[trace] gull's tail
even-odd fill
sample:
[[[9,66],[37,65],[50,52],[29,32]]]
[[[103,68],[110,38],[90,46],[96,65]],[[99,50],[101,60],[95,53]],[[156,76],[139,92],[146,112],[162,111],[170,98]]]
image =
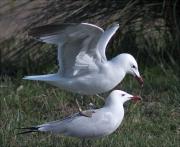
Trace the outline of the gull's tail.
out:
[[[67,123],[63,124],[63,121],[57,120],[58,121],[54,121],[50,122],[40,125],[29,127],[18,128],[19,130],[23,130],[24,131],[17,133],[19,134],[23,134],[35,132],[47,132],[56,133],[60,133],[60,134],[64,132],[65,130],[65,125],[68,125],[66,124]]]
[[[70,122],[70,125],[72,121],[75,117],[82,116],[78,113],[75,113],[75,114],[69,116],[61,120],[58,120],[45,123],[40,125],[29,127],[18,128],[19,130],[23,130],[24,131],[17,133],[19,134],[23,134],[35,132],[49,132],[57,134],[57,133],[61,134],[66,133],[67,130]]]
[[[17,135],[22,134],[30,133],[35,132],[39,132],[38,128],[39,130],[39,127],[28,127],[24,128],[17,128],[23,130],[22,132],[18,133],[17,134]]]
[[[23,77],[23,79],[28,80],[32,80],[45,81],[56,81],[60,79],[60,77],[58,73],[54,74],[52,74],[42,75],[28,76]]]

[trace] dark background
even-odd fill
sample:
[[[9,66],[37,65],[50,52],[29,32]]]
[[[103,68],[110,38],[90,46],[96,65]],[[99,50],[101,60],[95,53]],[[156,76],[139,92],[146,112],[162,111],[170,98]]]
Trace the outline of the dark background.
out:
[[[107,0],[103,1],[91,0],[92,1],[84,0],[80,0],[76,1],[72,0],[60,0],[56,1],[40,0],[35,1],[31,0],[15,1],[17,0],[1,0],[0,5],[0,38],[1,60],[1,74],[15,75],[19,72],[24,73],[36,73],[49,70],[49,65],[56,63],[56,52],[55,45],[52,50],[52,46],[41,43],[34,40],[27,35],[29,29],[38,26],[53,23],[78,22],[76,23],[85,22],[92,23],[101,27],[104,29],[113,22],[117,22],[120,24],[120,28],[109,44],[109,49],[107,49],[107,55],[109,58],[123,52],[128,52],[135,56],[140,64],[147,66],[161,65],[175,69],[179,72],[180,57],[180,6],[178,0],[158,0],[150,1],[134,0],[136,1],[128,0]]]
[[[55,46],[39,42],[28,36],[28,32],[31,28],[42,25],[50,24],[75,22],[78,23],[85,22],[97,25],[105,29],[114,22],[118,22],[121,26],[108,44],[107,53],[108,59],[120,53],[126,52],[132,54],[136,59],[138,63],[140,72],[144,79],[144,88],[140,87],[136,81],[128,74],[121,83],[116,88],[135,95],[140,95],[144,99],[140,102],[135,104],[128,102],[125,105],[125,115],[122,123],[118,129],[110,135],[101,139],[93,140],[87,143],[87,146],[106,147],[122,146],[123,147],[175,147],[179,146],[180,124],[180,59],[180,5],[178,0],[101,0],[8,0],[0,0],[0,55],[1,59],[0,72],[0,147],[22,147],[26,146],[49,147],[58,147],[81,146],[81,141],[75,138],[63,137],[59,135],[52,135],[49,133],[34,133],[27,135],[17,135],[19,127],[27,127],[44,123],[49,121],[58,120],[78,111],[77,106],[75,104],[75,98],[80,98],[80,96],[54,87],[43,82],[21,80],[26,75],[34,75],[52,73],[56,72],[58,68],[57,64],[57,50]],[[83,109],[87,109],[90,102],[94,103],[98,108],[102,107],[104,102],[94,96],[88,96],[83,98],[79,101]],[[107,92],[101,96],[108,95]]]

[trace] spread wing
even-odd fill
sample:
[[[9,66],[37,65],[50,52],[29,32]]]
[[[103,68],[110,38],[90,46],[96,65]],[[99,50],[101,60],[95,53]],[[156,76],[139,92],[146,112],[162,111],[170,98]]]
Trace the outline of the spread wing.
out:
[[[119,27],[119,24],[114,24],[112,25],[104,31],[104,32],[101,36],[98,42],[98,43],[97,47],[101,55],[102,59],[102,61],[106,61],[107,60],[106,57],[106,53],[105,55],[107,45],[109,41],[115,33]]]
[[[30,30],[29,35],[31,35],[44,42],[49,43],[56,44],[58,47],[58,58],[60,69],[59,68],[59,73],[64,76],[73,76],[77,75],[81,73],[87,72],[88,69],[93,70],[91,69],[96,69],[96,60],[100,60],[101,57],[99,51],[95,48],[97,48],[97,44],[100,37],[104,30],[94,25],[84,23],[80,24],[76,24],[72,23],[71,24],[67,24],[51,25],[41,26]]]
[[[29,35],[31,35],[44,42],[49,43],[56,44],[58,47],[58,60],[60,68],[59,71],[60,75],[63,76],[69,77],[73,76],[77,76],[87,73],[85,72],[90,72],[98,70],[97,64],[95,63],[99,62],[106,61],[105,50],[108,43],[110,39],[116,31],[118,27],[114,26],[109,28],[104,32],[103,29],[97,26],[91,24],[85,23],[78,24],[72,23],[68,24],[48,25],[47,25],[34,28],[30,30]]]

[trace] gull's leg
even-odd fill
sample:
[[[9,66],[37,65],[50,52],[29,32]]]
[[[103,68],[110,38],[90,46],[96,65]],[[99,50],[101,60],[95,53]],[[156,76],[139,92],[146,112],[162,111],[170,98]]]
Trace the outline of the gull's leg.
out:
[[[95,95],[102,100],[103,100],[104,103],[105,101],[104,97],[101,96],[97,94]]]
[[[89,147],[93,146],[91,144],[91,140],[89,139],[81,138],[81,143],[82,147],[84,147],[91,146]]]
[[[94,103],[90,102],[92,103],[89,103],[89,107],[87,108],[92,109],[96,109],[97,107]],[[104,97],[101,96],[97,94],[95,95],[102,100],[104,103],[105,101]],[[93,98],[93,97],[92,96],[92,98]],[[93,99],[92,100],[93,102]]]
[[[76,100],[75,98],[76,102],[79,112],[82,112],[81,106],[80,106],[78,101],[76,97]]]
[[[82,147],[85,147],[85,139],[83,138],[81,142],[82,142],[81,146],[82,144]]]
[[[79,113],[84,116],[88,117],[92,117],[92,114],[95,112],[93,111],[84,111],[82,110],[80,105],[77,99],[76,98],[76,103],[78,107]]]

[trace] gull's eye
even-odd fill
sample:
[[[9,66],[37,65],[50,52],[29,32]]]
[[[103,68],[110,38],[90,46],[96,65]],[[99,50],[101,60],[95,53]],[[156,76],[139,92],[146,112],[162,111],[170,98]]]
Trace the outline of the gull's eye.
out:
[[[133,66],[131,67],[135,69],[136,68],[135,65],[131,65]]]
[[[123,96],[125,96],[125,94],[120,95]]]

